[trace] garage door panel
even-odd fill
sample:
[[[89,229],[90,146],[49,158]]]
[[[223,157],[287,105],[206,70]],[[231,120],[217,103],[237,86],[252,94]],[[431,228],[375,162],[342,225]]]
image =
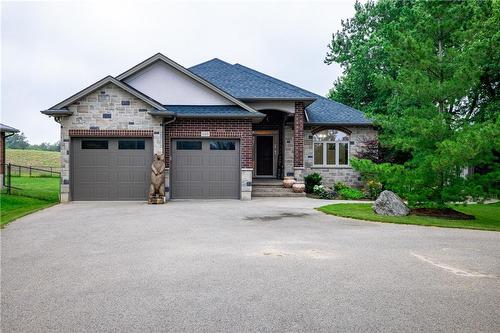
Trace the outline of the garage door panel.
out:
[[[222,140],[227,141],[225,144],[213,144],[214,140],[208,139],[199,140],[179,139],[172,142],[171,184],[172,198],[198,198],[202,199],[217,198],[239,198],[240,156],[238,140]],[[202,142],[202,145],[189,144],[188,141]],[[228,147],[235,148],[231,150],[221,150]],[[177,143],[181,140],[181,144]],[[199,149],[192,149],[196,147]]]
[[[71,187],[73,200],[146,200],[150,182],[150,169],[153,153],[152,140],[140,138],[136,139],[108,138],[99,139],[73,138],[72,142],[71,161]],[[142,143],[139,147],[145,149],[119,149],[118,140],[134,140]],[[84,149],[83,141],[92,142],[91,141],[107,141],[107,149]]]
[[[191,183],[200,183],[204,180],[203,171],[200,167],[199,169],[190,170],[186,170],[185,174],[189,175],[188,176],[187,179],[189,179]]]

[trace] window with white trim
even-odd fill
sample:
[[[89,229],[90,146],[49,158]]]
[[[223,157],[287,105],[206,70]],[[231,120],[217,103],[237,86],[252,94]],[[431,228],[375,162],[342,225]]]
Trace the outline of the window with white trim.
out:
[[[321,131],[313,135],[313,158],[314,166],[337,166],[348,165],[349,161],[349,135],[341,131],[330,129]]]

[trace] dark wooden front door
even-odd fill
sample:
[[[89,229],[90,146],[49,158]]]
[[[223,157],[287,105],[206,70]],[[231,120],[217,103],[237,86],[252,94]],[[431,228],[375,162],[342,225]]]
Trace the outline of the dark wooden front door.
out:
[[[256,175],[259,176],[274,176],[274,136],[268,136],[260,135],[256,137],[256,162],[257,166]]]

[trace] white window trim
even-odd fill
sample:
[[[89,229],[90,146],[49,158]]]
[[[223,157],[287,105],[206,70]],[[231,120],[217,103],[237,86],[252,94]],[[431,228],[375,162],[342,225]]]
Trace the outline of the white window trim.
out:
[[[350,166],[350,141],[313,141],[313,167],[321,167],[325,168],[332,167],[346,167]],[[339,143],[343,143],[347,144],[347,164],[339,164],[339,154],[340,152],[339,147]],[[327,164],[327,148],[328,144],[335,144],[335,164]],[[315,161],[316,152],[315,149],[315,144],[323,144],[322,151],[323,159],[323,164],[316,164]]]

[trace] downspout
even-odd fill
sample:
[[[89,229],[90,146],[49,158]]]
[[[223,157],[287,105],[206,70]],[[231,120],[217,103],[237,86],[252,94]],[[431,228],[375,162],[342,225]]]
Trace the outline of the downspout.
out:
[[[16,134],[17,133],[10,133],[9,135],[5,135],[4,133],[4,139],[5,139]]]
[[[165,126],[170,124],[174,122],[177,118],[176,115],[173,115],[173,118],[170,120],[166,122],[165,123],[165,118],[162,118],[162,124],[164,139],[165,139],[166,130]],[[163,142],[163,148],[162,146],[163,154],[165,154],[165,142]],[[170,166],[170,162],[169,160],[169,164]]]
[[[177,119],[176,115],[174,115],[173,118],[174,119],[172,119],[167,122],[166,123],[163,119],[163,126],[167,125],[173,122]]]

